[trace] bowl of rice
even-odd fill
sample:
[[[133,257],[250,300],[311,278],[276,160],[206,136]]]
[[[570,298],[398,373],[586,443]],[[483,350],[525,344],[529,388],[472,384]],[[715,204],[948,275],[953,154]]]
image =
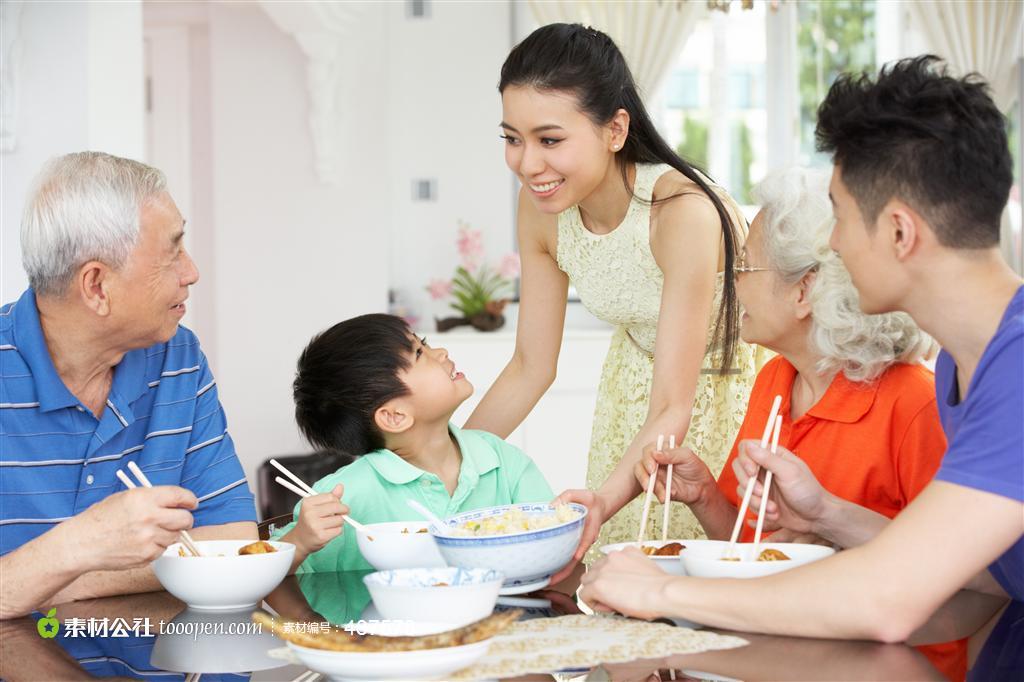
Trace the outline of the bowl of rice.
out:
[[[500,594],[519,594],[543,588],[549,584],[551,576],[570,561],[579,543],[587,512],[586,507],[575,503],[555,506],[548,504],[533,503],[491,507],[463,513],[446,519],[443,528],[430,525],[430,531],[441,554],[450,567],[497,569],[506,577]]]

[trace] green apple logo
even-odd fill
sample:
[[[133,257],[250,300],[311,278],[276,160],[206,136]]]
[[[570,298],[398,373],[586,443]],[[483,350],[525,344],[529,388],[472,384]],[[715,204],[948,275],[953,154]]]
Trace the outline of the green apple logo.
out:
[[[56,608],[51,608],[47,614],[47,617],[40,619],[37,623],[37,631],[42,638],[55,638],[58,633],[59,627],[59,620],[55,618],[56,612]]]

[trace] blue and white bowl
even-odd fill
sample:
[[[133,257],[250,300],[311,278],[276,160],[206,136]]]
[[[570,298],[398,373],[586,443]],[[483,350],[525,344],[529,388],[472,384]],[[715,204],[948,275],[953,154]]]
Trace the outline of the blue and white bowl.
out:
[[[393,621],[410,621],[418,623],[446,623],[451,629],[463,626],[489,616],[493,611],[503,580],[502,573],[489,569],[446,568],[401,569],[375,572],[363,578],[378,613],[385,619]]]
[[[553,574],[570,562],[580,540],[587,512],[583,505],[570,503],[570,507],[581,515],[576,518],[551,527],[502,535],[484,536],[458,536],[452,531],[466,522],[499,515],[516,508],[529,515],[549,515],[555,512],[554,506],[547,504],[520,504],[486,508],[460,514],[446,519],[444,529],[431,525],[430,530],[442,555],[449,566],[468,568],[487,568],[499,570],[506,578],[500,594],[516,594],[540,589],[548,585]]]

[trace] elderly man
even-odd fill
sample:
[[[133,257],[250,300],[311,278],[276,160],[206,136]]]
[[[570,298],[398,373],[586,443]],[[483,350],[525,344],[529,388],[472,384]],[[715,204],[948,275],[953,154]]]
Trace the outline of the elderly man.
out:
[[[160,589],[148,563],[176,540],[179,530],[193,527],[194,539],[256,538],[254,502],[228,432],[213,377],[194,333],[180,326],[189,289],[199,274],[183,243],[184,222],[158,169],[103,153],[85,152],[60,157],[46,165],[28,201],[21,232],[24,264],[32,286],[17,301],[0,308],[0,417],[0,619],[24,615],[44,603]],[[114,474],[136,461],[155,487],[127,490]]]

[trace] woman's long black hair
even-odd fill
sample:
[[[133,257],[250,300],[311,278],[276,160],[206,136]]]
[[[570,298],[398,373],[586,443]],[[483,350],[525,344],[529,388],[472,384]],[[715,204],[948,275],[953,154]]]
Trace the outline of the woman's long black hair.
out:
[[[629,163],[666,163],[699,186],[715,207],[720,219],[725,249],[724,289],[711,340],[711,349],[722,349],[718,370],[724,373],[731,368],[739,335],[739,309],[732,272],[737,248],[737,232],[723,203],[698,171],[674,152],[656,130],[639,95],[625,58],[610,37],[600,31],[578,24],[555,23],[538,28],[513,49],[502,66],[499,92],[510,86],[529,86],[542,91],[568,92],[575,95],[581,111],[597,125],[602,126],[608,123],[619,109],[624,109],[630,116],[629,132],[622,149],[615,157],[625,184],[629,190],[627,171]]]

